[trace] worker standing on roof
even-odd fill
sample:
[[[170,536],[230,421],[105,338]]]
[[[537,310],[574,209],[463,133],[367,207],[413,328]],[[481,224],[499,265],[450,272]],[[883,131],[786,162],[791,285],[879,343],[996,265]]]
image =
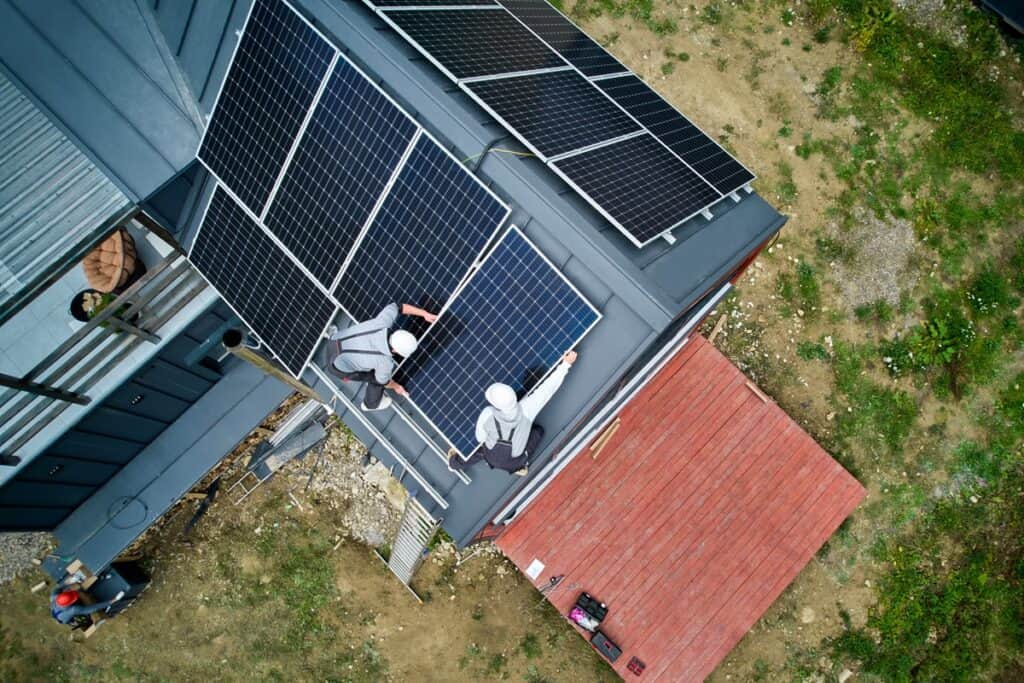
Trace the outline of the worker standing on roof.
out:
[[[453,450],[449,455],[449,470],[463,469],[483,459],[493,468],[504,470],[523,477],[527,474],[529,458],[534,454],[544,434],[543,428],[533,422],[537,416],[561,386],[570,368],[577,359],[576,351],[567,351],[555,369],[520,402],[511,386],[501,383],[490,384],[485,393],[488,404],[481,412],[476,422],[476,437],[481,444],[468,459],[464,460]]]
[[[410,304],[391,304],[386,307],[374,318],[339,331],[333,325],[328,332],[328,339],[338,342],[339,347],[333,359],[333,367],[346,379],[367,383],[362,408],[368,411],[387,409],[391,404],[391,399],[384,395],[385,389],[390,389],[403,396],[407,396],[406,389],[392,379],[396,364],[393,354],[408,358],[419,345],[414,335],[404,330],[389,331],[395,324],[399,314],[417,316],[432,324],[438,316]]]

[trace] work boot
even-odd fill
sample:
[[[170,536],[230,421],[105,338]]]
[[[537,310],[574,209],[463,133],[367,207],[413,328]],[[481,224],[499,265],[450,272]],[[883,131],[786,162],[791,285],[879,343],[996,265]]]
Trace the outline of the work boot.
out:
[[[338,331],[338,326],[331,324],[327,329],[324,335],[325,338],[329,339],[335,335]]]
[[[528,473],[528,467],[523,466],[525,467],[519,469],[512,473],[516,476],[525,477]]]
[[[384,410],[388,408],[392,405],[392,400],[390,397],[384,396],[378,406],[374,408],[370,408],[366,406],[365,401],[361,403],[360,407],[363,411],[370,412]]]

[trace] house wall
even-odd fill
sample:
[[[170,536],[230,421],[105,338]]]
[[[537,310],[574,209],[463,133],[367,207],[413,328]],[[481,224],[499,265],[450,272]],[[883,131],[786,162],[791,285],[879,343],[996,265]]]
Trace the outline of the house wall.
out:
[[[15,477],[0,488],[0,531],[51,530],[119,472],[213,386],[221,377],[220,369],[204,355],[194,358],[197,347],[233,316],[222,302],[198,318],[131,377],[110,394],[53,444],[19,471]]]

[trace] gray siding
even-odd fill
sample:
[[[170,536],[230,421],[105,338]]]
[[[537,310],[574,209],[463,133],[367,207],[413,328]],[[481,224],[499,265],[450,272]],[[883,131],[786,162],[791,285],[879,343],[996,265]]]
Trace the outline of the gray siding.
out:
[[[6,304],[54,266],[66,252],[96,233],[130,204],[129,199],[0,71],[0,304]]]
[[[0,0],[0,64],[17,77],[20,87],[136,202],[145,198],[183,169],[192,159],[199,142],[199,126],[176,62],[167,55],[160,32],[150,20],[148,4],[125,1],[91,0],[44,2],[33,0]]]

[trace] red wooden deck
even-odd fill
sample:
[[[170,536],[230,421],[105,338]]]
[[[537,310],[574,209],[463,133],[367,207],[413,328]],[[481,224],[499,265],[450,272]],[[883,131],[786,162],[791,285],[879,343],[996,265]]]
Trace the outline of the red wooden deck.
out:
[[[594,460],[587,445],[496,541],[522,572],[536,559],[546,566],[534,582],[539,588],[555,576],[566,576],[548,598],[563,614],[568,612],[581,590],[608,604],[609,613],[601,629],[624,650],[614,669],[626,679],[637,679],[625,668],[633,655],[647,664],[638,681],[700,681],[706,677],[751,627],[863,498],[865,489],[774,403],[761,400],[742,373],[702,337],[695,336],[646,388],[621,412],[621,427]]]

